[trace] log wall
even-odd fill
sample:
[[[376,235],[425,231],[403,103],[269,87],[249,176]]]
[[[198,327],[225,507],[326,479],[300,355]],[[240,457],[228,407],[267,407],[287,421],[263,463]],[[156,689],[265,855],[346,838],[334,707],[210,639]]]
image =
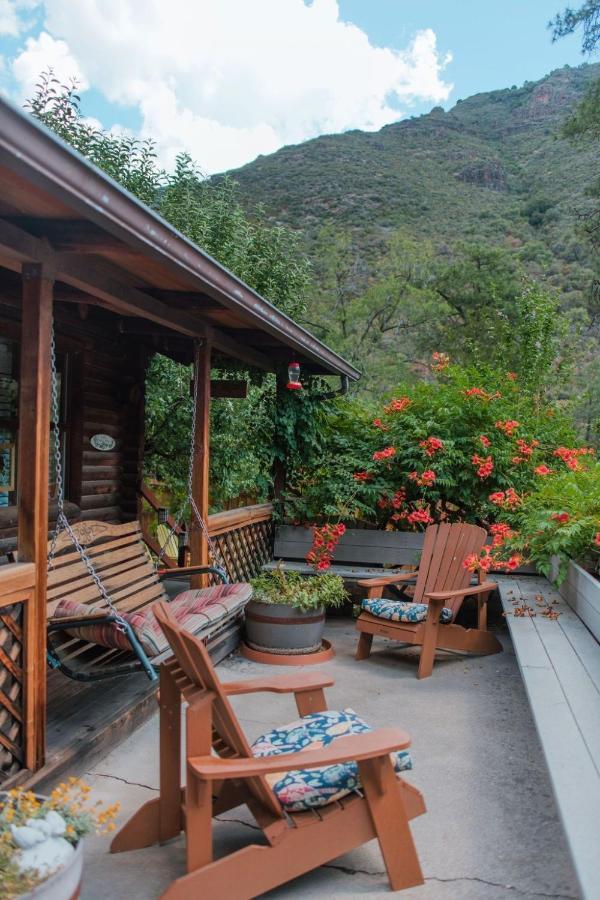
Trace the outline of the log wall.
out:
[[[82,322],[74,309],[70,313],[58,310],[56,317],[57,352],[67,355],[67,398],[68,408],[66,495],[69,502],[67,513],[70,519],[92,519],[113,522],[128,521],[137,517],[143,446],[145,368],[149,353],[135,338],[118,334],[115,318],[102,314]],[[0,508],[0,555],[16,547],[16,508]],[[0,335],[20,342],[19,310],[14,305],[3,307],[0,297]],[[91,444],[92,435],[99,433],[110,435],[115,441],[115,449],[107,452],[94,449]],[[51,522],[55,506],[51,502]]]

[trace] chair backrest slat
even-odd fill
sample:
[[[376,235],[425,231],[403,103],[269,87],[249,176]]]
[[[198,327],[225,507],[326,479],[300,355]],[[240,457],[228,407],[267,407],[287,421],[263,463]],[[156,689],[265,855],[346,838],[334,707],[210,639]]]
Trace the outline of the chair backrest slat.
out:
[[[466,523],[451,524],[443,523],[438,525],[431,525],[426,529],[423,551],[414,596],[415,602],[422,602],[426,594],[446,590],[458,590],[468,586],[472,575],[463,565],[465,559],[472,553],[479,555],[486,541],[487,535],[485,529]],[[456,615],[462,603],[462,597],[447,603]]]
[[[241,726],[217,675],[207,650],[202,641],[180,628],[173,616],[167,603],[158,603],[154,608],[155,615],[168,640],[179,665],[191,682],[203,691],[211,692],[213,696],[213,750],[220,756],[228,758],[235,757],[252,758],[252,752]],[[247,785],[252,794],[267,811],[278,818],[282,818],[282,810],[278,800],[263,777],[248,779]]]

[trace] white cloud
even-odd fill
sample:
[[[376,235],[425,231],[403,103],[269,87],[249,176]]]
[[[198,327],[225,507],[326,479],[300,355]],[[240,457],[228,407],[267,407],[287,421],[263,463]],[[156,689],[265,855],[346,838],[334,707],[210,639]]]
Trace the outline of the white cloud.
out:
[[[359,27],[340,20],[337,0],[245,0],[77,0],[45,0],[47,34],[45,47],[60,57],[61,72],[68,61],[111,101],[137,107],[142,117],[142,134],[156,138],[163,159],[170,162],[178,149],[187,148],[207,172],[238,166],[262,153],[321,134],[357,128],[374,130],[400,118],[414,100],[441,102],[447,98],[452,86],[442,80],[442,71],[449,58],[440,58],[433,30],[420,31],[405,49],[375,47]],[[15,73],[20,80],[43,67],[41,37],[15,61]]]
[[[29,17],[25,14],[39,5],[39,0],[0,0],[0,35],[12,37],[16,37],[29,26]]]
[[[12,71],[18,85],[20,99],[28,98],[32,95],[41,73],[51,67],[55,76],[61,84],[69,82],[72,77],[78,80],[83,91],[89,84],[80,66],[64,40],[56,39],[43,30],[37,38],[30,37],[26,40],[24,50],[12,61]]]

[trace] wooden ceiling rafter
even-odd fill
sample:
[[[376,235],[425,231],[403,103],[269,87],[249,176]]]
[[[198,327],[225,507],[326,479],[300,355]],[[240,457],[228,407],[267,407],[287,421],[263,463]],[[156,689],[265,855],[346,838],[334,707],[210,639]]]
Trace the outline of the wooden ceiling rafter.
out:
[[[254,367],[269,371],[272,367],[270,360],[260,352],[240,343],[194,316],[182,310],[174,310],[161,301],[146,293],[121,282],[109,264],[91,266],[88,258],[81,258],[74,254],[55,252],[46,240],[37,237],[6,220],[0,220],[0,253],[8,254],[15,264],[12,270],[19,271],[22,263],[35,261],[45,266],[49,275],[89,295],[93,304],[99,299],[106,307],[117,313],[138,317],[149,320],[192,338],[210,340],[215,348]]]

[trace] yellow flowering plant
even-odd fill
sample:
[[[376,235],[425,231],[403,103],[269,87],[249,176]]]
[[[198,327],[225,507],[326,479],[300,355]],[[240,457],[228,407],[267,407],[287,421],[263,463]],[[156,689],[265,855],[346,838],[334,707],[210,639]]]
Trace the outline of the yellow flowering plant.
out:
[[[91,788],[79,778],[72,777],[58,785],[48,797],[40,797],[29,790],[16,788],[0,795],[0,895],[3,900],[12,900],[28,892],[45,878],[32,870],[21,871],[17,863],[18,847],[13,838],[12,826],[22,826],[32,819],[43,818],[51,811],[58,813],[67,825],[63,837],[74,846],[88,833],[106,833],[115,830],[114,820],[119,808],[119,803],[106,806],[101,801],[91,804]]]

